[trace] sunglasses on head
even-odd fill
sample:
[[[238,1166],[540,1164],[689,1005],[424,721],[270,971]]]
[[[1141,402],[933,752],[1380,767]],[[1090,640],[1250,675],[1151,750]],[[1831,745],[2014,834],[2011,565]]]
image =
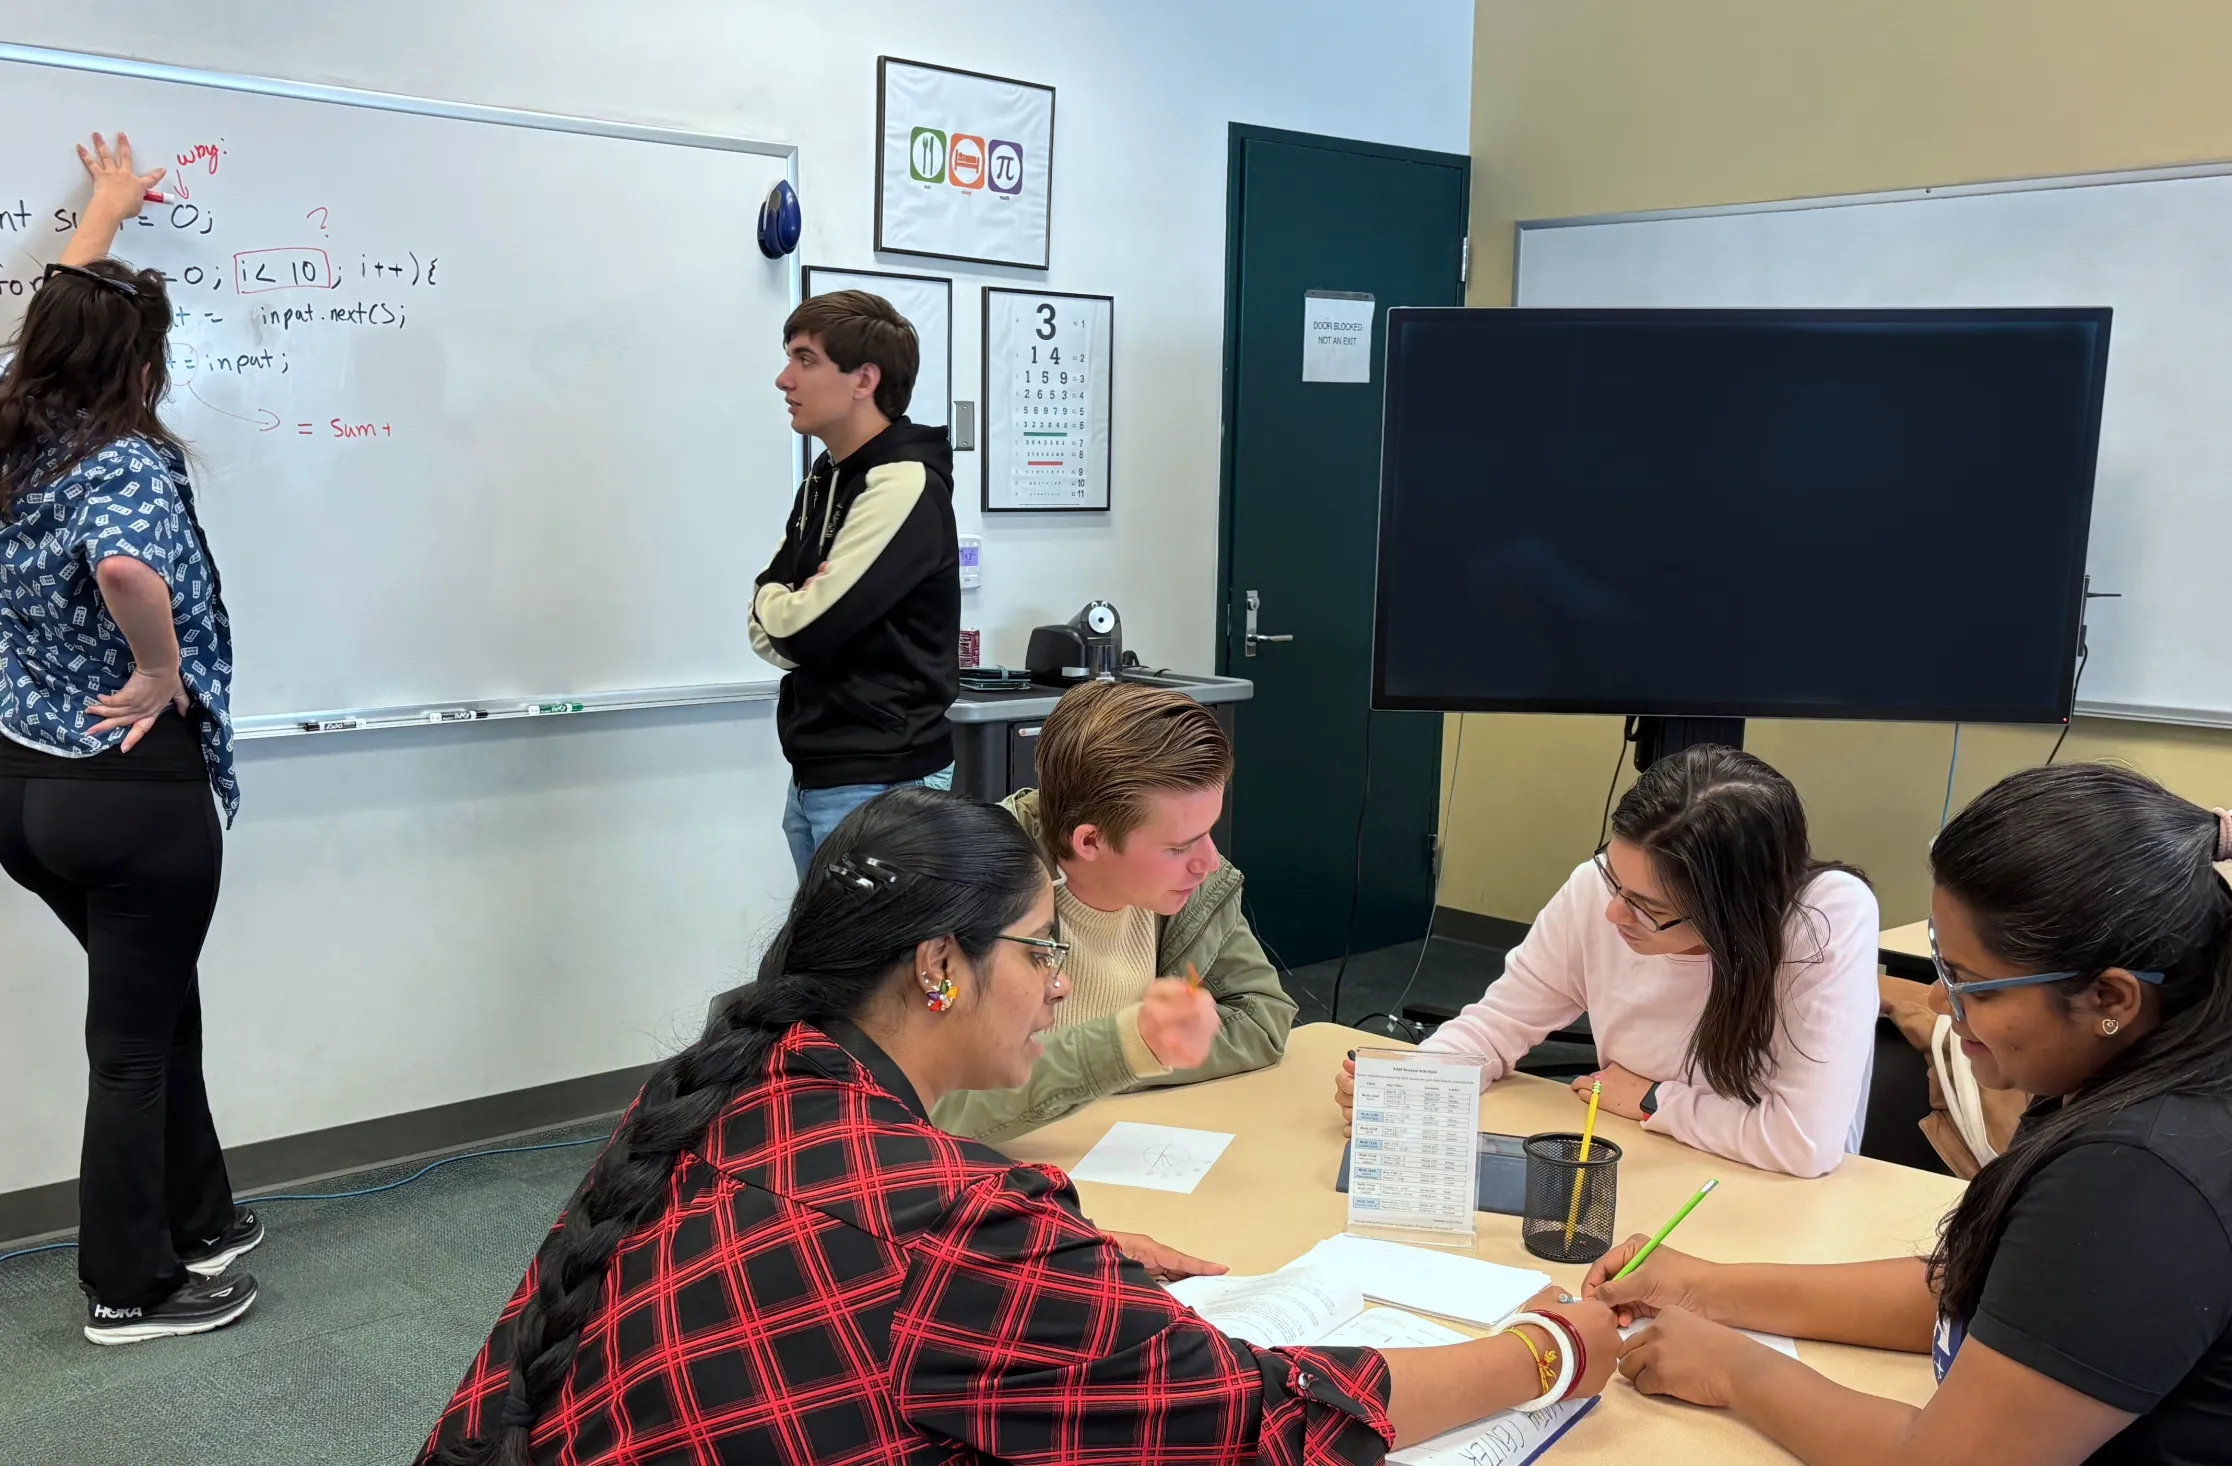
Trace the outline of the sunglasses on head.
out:
[[[2080,971],[2064,971],[2022,975],[2003,978],[1965,981],[1955,979],[1952,969],[1942,956],[1933,918],[1928,925],[1931,959],[1938,980],[1945,989],[1952,1017],[1957,1021],[1967,1021],[1963,995],[2059,982],[2090,975]],[[2125,969],[2135,980],[2159,986],[2164,980],[2164,973]]]
[[[116,279],[79,266],[56,262],[46,264],[41,278],[43,283],[60,274],[81,278],[135,300],[139,299],[142,293],[136,284],[130,281]]]

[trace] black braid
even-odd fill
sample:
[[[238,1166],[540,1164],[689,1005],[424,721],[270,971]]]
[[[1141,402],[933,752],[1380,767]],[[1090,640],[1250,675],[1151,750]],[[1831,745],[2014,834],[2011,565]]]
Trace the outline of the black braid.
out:
[[[914,951],[923,942],[950,935],[972,963],[982,960],[1001,931],[1026,915],[1047,877],[1037,847],[1006,812],[943,792],[907,787],[878,796],[846,819],[817,854],[754,982],[729,996],[696,1042],[654,1069],[629,1117],[616,1131],[535,1257],[535,1288],[514,1322],[510,1379],[504,1397],[483,1418],[481,1435],[441,1445],[430,1458],[434,1466],[528,1466],[531,1431],[570,1378],[581,1334],[600,1300],[609,1263],[621,1244],[660,1215],[676,1163],[765,1069],[773,1047],[794,1025],[854,1017],[913,974]]]

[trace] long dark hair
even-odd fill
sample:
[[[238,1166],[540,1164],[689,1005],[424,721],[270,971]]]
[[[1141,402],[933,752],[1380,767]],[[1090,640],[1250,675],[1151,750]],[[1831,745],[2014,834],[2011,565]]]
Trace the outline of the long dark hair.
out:
[[[1712,956],[1709,998],[1690,1040],[1685,1065],[1721,1095],[1753,1105],[1759,1104],[1779,1014],[1778,972],[1786,958],[1786,932],[1803,894],[1817,876],[1833,869],[1866,879],[1857,868],[1813,858],[1803,805],[1791,781],[1757,757],[1725,746],[1700,744],[1653,763],[1622,798],[1612,818],[1612,832],[1646,850],[1668,895]]]
[[[675,1164],[746,1086],[763,1077],[772,1046],[794,1025],[854,1018],[885,1000],[893,986],[911,985],[916,949],[922,942],[950,936],[973,965],[983,960],[1003,930],[1026,915],[1048,876],[1034,842],[1007,812],[945,792],[909,787],[886,792],[847,816],[817,853],[753,983],[732,994],[696,1042],[658,1067],[535,1257],[535,1290],[510,1326],[512,1353],[509,1389],[484,1419],[482,1436],[441,1446],[431,1458],[439,1466],[527,1466],[532,1427],[569,1376],[582,1329],[601,1293],[608,1265],[620,1242],[658,1217]]]
[[[1931,848],[1932,877],[1966,912],[1991,955],[2026,972],[2074,971],[2083,975],[2045,989],[2066,1006],[2110,967],[2162,972],[2159,1023],[1978,1174],[1942,1227],[1929,1264],[1945,1315],[1965,1319],[1975,1312],[1994,1253],[2017,1198],[2037,1170],[2104,1114],[2165,1095],[2190,1094],[2232,1099],[2232,892],[2213,869],[2221,829],[2217,817],[2128,769],[2081,763],[2028,769],[1999,781],[1948,823]]]
[[[0,515],[6,514],[15,496],[118,438],[136,435],[176,447],[178,443],[160,421],[156,408],[168,390],[166,339],[173,317],[162,274],[103,258],[82,267],[83,273],[60,268],[51,274],[32,299],[11,346],[15,353],[0,381]]]

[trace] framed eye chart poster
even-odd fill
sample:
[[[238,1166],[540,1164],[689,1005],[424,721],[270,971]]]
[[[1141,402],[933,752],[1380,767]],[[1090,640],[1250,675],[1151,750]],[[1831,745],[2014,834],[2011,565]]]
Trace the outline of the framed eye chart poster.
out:
[[[1105,511],[1110,508],[1113,297],[987,287],[983,291],[984,511]]]
[[[887,300],[915,329],[919,345],[918,373],[907,412],[911,421],[928,426],[949,425],[952,419],[952,282],[947,278],[807,265],[803,272],[803,297],[811,298],[844,290],[862,290]]]

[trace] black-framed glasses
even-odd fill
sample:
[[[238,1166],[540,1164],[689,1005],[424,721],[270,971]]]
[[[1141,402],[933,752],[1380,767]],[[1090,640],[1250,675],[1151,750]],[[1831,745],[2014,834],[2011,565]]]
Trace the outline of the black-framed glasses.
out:
[[[130,281],[117,279],[97,273],[86,268],[57,261],[45,265],[41,278],[42,284],[58,273],[65,274],[84,279],[133,299],[138,299],[141,293],[137,285]]]
[[[1967,994],[2046,984],[2088,976],[2083,971],[2064,971],[2022,975],[2003,978],[1961,981],[1954,978],[1952,969],[1942,956],[1933,919],[1928,924],[1931,960],[1938,980],[1946,992],[1951,1015],[1956,1021],[1966,1022],[1963,996]],[[2135,980],[2159,986],[2164,980],[2164,973],[2124,968]]]
[[[1637,921],[1656,933],[1667,931],[1688,921],[1688,917],[1678,915],[1670,919],[1660,919],[1640,905],[1636,897],[1620,884],[1611,869],[1607,857],[1608,845],[1599,847],[1593,858],[1595,865],[1609,892],[1624,902]]]
[[[1053,938],[1015,936],[1003,933],[999,939],[1032,948],[1034,952],[1033,960],[1047,979],[1058,978],[1062,973],[1072,949],[1072,944]]]

